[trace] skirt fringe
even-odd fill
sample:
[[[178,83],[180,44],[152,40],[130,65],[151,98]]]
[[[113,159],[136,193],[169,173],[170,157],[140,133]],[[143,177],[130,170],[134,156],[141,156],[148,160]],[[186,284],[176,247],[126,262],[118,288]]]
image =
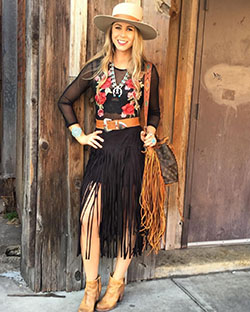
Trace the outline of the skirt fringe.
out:
[[[90,255],[92,234],[94,217],[97,213],[97,219],[100,224],[100,244],[101,256],[112,257],[117,257],[118,254],[124,258],[134,256],[141,255],[143,249],[145,236],[140,231],[141,220],[139,199],[141,191],[142,178],[144,166],[143,144],[140,138],[141,127],[134,127],[100,134],[104,138],[103,149],[97,149],[91,148],[90,158],[87,165],[84,176],[81,191],[81,201],[80,218],[88,218],[86,231],[87,233],[87,240],[85,248],[85,258],[89,259]],[[80,243],[78,253],[80,253]]]

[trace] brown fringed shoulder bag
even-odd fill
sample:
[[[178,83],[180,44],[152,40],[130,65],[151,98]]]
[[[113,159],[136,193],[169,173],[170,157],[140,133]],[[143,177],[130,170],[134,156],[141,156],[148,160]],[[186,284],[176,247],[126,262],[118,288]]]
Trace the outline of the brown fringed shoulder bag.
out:
[[[165,186],[173,183],[178,182],[178,168],[176,159],[174,154],[168,143],[168,137],[162,140],[159,140],[154,148],[150,147],[145,150],[145,163],[140,200],[141,208],[141,231],[147,233],[147,241],[155,252],[158,253],[160,246],[160,242],[165,232],[166,226],[166,218],[164,209],[164,205],[166,194],[166,190]],[[148,117],[149,103],[150,88],[152,67],[152,63],[146,63],[146,71],[144,81],[144,116],[145,132],[146,130]]]

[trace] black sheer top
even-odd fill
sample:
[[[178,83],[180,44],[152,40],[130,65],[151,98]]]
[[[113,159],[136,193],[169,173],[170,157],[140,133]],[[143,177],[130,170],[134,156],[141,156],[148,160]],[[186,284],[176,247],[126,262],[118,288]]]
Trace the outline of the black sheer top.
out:
[[[135,92],[135,87],[130,76],[122,87],[122,95],[119,97],[113,95],[113,90],[111,82],[110,71],[109,72],[109,77],[103,85],[102,83],[102,74],[96,75],[101,59],[96,59],[83,67],[81,71],[74,81],[65,89],[58,102],[59,108],[63,115],[67,127],[72,125],[78,123],[73,107],[74,102],[90,87],[93,91],[95,96],[96,114],[96,119],[105,119],[103,118],[118,119],[135,117],[139,117],[141,108],[143,104],[143,83],[144,78],[140,81],[141,87],[140,95]],[[151,78],[150,97],[148,119],[148,125],[151,125],[157,128],[160,118],[159,99],[158,87],[159,79],[156,67],[153,65]],[[126,69],[119,69],[115,67],[114,70],[117,86],[122,81],[126,73]],[[97,95],[97,88],[99,85],[99,91]]]

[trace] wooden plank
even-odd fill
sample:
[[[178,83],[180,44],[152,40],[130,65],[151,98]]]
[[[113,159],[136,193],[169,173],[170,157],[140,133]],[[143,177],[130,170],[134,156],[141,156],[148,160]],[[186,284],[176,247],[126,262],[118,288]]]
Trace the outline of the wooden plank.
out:
[[[68,207],[67,211],[68,215],[67,257],[66,280],[66,290],[69,291],[81,289],[83,282],[82,265],[81,256],[77,257],[76,256],[78,248],[78,234],[79,222],[78,218],[80,206],[80,196],[79,196],[83,172],[83,147],[71,136],[70,132],[67,132],[68,164]],[[70,48],[69,71],[69,75],[71,80],[77,76],[86,60],[87,20],[87,1],[78,0],[76,1],[70,1]],[[84,98],[82,97],[73,105],[80,124],[83,128],[84,106]]]
[[[197,38],[196,57],[194,77],[197,77],[198,81],[200,79],[201,61],[203,41],[206,11],[203,10],[204,6],[204,0],[200,1],[199,14],[198,28],[197,33]],[[195,141],[195,135],[197,123],[191,121],[196,119],[196,105],[192,105],[191,109],[190,128],[190,134],[188,150],[188,162],[189,172],[193,172],[193,162],[190,160],[193,158],[193,154]],[[182,240],[182,246],[187,248],[187,244],[189,225],[189,208],[188,206],[191,200],[191,196],[190,187],[187,186],[187,189],[185,193],[185,202],[184,213],[185,221],[183,229]],[[192,101],[194,103],[198,103],[199,91],[200,87],[198,83],[194,84],[193,88]],[[191,185],[192,181],[192,175],[187,173],[187,185]]]
[[[163,132],[166,137],[167,135],[172,142],[174,115],[174,111],[175,93],[177,70],[178,53],[179,43],[180,19],[181,0],[175,0],[175,13],[170,17],[168,35],[168,43],[166,59],[165,58],[166,66],[166,70],[164,75],[164,82],[162,87],[164,91],[164,104],[162,108],[162,122]]]
[[[162,118],[163,122],[163,130],[164,136],[169,137],[171,143],[173,139],[174,116],[175,106],[175,93],[176,89],[177,69],[178,61],[179,39],[180,28],[181,14],[181,0],[176,0],[171,2],[169,33],[169,39],[168,44],[167,55],[166,59],[167,67],[165,78],[165,83],[163,87],[165,91],[165,102],[163,108]],[[167,220],[165,238],[165,248],[169,249],[173,248],[172,243],[175,239],[174,233],[168,230],[170,223],[177,218],[176,204],[174,196],[177,190],[175,185],[169,186],[167,191],[166,210]]]
[[[68,74],[67,70],[69,62],[69,31],[70,8],[68,0],[64,0],[60,2],[60,6],[55,2],[47,0],[42,0],[40,3],[40,17],[39,15],[40,34],[39,43],[41,48],[39,55],[39,137],[38,164],[37,215],[37,224],[35,254],[36,258],[35,269],[35,291],[52,291],[65,289],[66,280],[65,282],[66,275],[61,273],[66,269],[67,256],[66,252],[68,235],[67,217],[68,201],[67,167],[66,140],[61,138],[65,138],[65,126],[57,106],[57,101],[67,79]]]
[[[158,128],[157,133],[160,137],[164,137],[165,133],[163,133],[163,125],[165,122],[165,117],[166,111],[164,107],[166,103],[166,89],[164,88],[165,84],[167,65],[166,60],[167,54],[168,36],[169,24],[170,19],[168,15],[161,12],[156,8],[154,1],[143,1],[143,20],[148,23],[154,26],[158,30],[158,35],[156,39],[148,41],[144,41],[145,45],[145,54],[149,61],[153,63],[156,67],[160,78],[159,85],[159,99],[161,114],[161,120]]]
[[[26,78],[25,69],[26,63],[25,50],[26,22],[26,18],[25,14],[26,10],[26,0],[22,0],[18,2],[18,75],[17,114],[17,139],[16,143],[17,147],[17,155],[18,155],[16,163],[16,198],[17,212],[21,221],[23,203],[24,177],[24,139],[25,135],[24,130],[25,99],[25,76]]]
[[[145,251],[142,256],[139,256],[133,259],[128,271],[127,276],[127,281],[130,282],[144,280],[150,279],[154,277],[155,273],[155,271],[156,257],[154,253],[149,254],[149,251]]]
[[[180,207],[183,212],[184,199],[186,176],[186,163],[188,140],[190,121],[191,99],[192,91],[194,66],[196,43],[198,8],[198,0],[187,1],[189,0],[182,0],[180,38],[178,58],[178,63],[176,87],[176,92],[174,118],[173,139],[173,145],[177,157],[179,168],[179,191]],[[174,190],[171,192],[169,200],[171,204],[169,206],[167,230],[167,248],[180,248],[181,246],[182,225],[179,224],[180,220],[178,212],[178,189],[176,185]]]
[[[88,16],[88,0],[70,0],[70,48],[69,71],[69,77],[73,77],[77,76],[83,64],[86,60],[86,48]]]
[[[4,206],[4,213],[7,212],[15,212],[16,210],[16,204],[15,187],[16,183],[15,178],[4,178],[0,177],[0,197],[3,202]]]
[[[39,43],[39,0],[27,1],[26,4],[26,22],[29,27],[27,27],[26,44],[26,78],[25,87],[26,91],[25,106],[25,116],[24,131],[25,135],[24,142],[24,180],[22,220],[22,246],[21,273],[25,280],[32,289],[35,289],[34,271],[35,263],[35,247],[36,225],[37,177],[37,154],[38,136],[37,132],[38,104],[38,65]]]

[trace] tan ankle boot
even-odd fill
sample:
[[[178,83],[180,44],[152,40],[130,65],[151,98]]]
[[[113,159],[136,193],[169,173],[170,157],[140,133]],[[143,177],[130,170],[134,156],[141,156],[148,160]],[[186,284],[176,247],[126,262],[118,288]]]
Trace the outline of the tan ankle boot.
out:
[[[78,310],[78,312],[94,312],[95,305],[96,303],[99,299],[101,291],[101,279],[99,275],[98,278],[96,280],[92,281],[87,281],[86,284],[85,290],[84,297],[82,301]]]
[[[124,292],[125,286],[125,279],[116,280],[110,275],[109,283],[106,290],[105,294],[101,300],[97,303],[96,310],[99,311],[109,311],[116,307],[117,303],[123,299]]]

